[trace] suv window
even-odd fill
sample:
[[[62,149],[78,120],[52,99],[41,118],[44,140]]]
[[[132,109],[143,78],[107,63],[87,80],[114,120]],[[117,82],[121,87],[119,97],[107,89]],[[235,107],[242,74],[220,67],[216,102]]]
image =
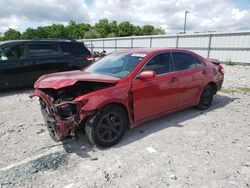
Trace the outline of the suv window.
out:
[[[47,44],[39,43],[35,44],[29,44],[29,53],[30,57],[36,57],[51,56],[55,56],[59,55],[58,47],[56,43],[45,43]]]
[[[196,63],[196,59],[190,54],[179,52],[173,52],[172,55],[173,53],[173,58],[177,66],[177,69],[180,70],[184,70],[193,69],[197,68]]]
[[[171,72],[171,69],[172,61],[170,53],[163,53],[155,56],[149,61],[143,69],[144,70],[154,70],[157,75],[166,73]]]
[[[61,49],[65,56],[66,55],[91,55],[88,49],[81,43],[65,42],[61,43],[59,43],[61,47]]]
[[[8,60],[12,60],[23,59],[24,57],[24,50],[23,45],[15,45],[11,46],[8,46],[0,48],[0,61]]]

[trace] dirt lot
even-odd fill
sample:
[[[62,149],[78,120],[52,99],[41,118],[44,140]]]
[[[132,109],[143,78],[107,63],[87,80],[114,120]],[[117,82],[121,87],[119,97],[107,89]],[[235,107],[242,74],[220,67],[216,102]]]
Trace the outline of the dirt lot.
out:
[[[226,75],[224,89],[215,96],[213,104],[209,110],[201,111],[192,108],[145,123],[139,127],[128,131],[122,141],[114,147],[105,150],[94,148],[87,142],[85,136],[81,135],[79,141],[66,140],[63,144],[52,141],[44,126],[37,99],[29,100],[28,95],[31,90],[23,90],[3,92],[0,95],[0,187],[63,187],[67,188],[76,187],[177,187],[250,187],[250,86],[250,67],[238,66],[225,66]]]

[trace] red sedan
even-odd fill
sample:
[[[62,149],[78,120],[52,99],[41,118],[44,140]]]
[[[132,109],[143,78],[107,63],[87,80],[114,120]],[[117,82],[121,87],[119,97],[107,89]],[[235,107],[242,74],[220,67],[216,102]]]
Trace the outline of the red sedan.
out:
[[[192,106],[196,106],[200,109],[207,109],[211,104],[213,97],[222,86],[224,75],[223,69],[219,62],[215,60],[208,60],[193,52],[181,49],[170,49],[163,48],[159,49],[131,49],[115,52],[101,59],[84,70],[51,74],[40,77],[35,84],[35,90],[31,96],[39,96],[41,107],[44,118],[50,134],[53,139],[58,141],[68,136],[74,136],[79,125],[84,125],[86,134],[91,143],[101,147],[108,147],[113,145],[120,141],[124,134],[127,128],[132,128],[144,121]]]

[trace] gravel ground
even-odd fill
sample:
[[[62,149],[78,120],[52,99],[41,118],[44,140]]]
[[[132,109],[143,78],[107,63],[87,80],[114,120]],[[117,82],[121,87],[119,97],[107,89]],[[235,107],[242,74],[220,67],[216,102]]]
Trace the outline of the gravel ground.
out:
[[[31,89],[4,92],[0,94],[0,176],[0,187],[63,187],[67,188],[76,187],[176,187],[250,187],[250,94],[248,88],[250,88],[250,67],[238,66],[224,66],[226,72],[224,89],[215,96],[212,107],[204,112],[191,108],[145,123],[134,129],[129,130],[121,142],[114,147],[107,149],[93,148],[86,140],[85,135],[80,135],[79,141],[66,140],[62,143],[56,143],[50,139],[44,126],[37,99],[29,100],[28,95]]]

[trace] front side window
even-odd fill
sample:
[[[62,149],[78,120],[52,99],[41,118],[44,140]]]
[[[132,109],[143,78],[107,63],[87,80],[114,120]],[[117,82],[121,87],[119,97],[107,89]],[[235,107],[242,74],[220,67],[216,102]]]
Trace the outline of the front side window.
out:
[[[195,58],[191,55],[186,53],[178,52],[173,52],[172,55],[173,53],[173,58],[177,66],[177,68],[179,71],[184,70],[194,69],[197,68]]]
[[[49,43],[47,44],[30,44],[29,47],[29,53],[30,57],[36,57],[51,56],[55,56],[59,55],[58,47],[56,43]]]
[[[23,59],[24,57],[24,49],[22,45],[15,45],[11,46],[8,46],[0,48],[0,61],[10,60],[14,60]]]
[[[106,75],[108,75],[116,77],[126,77],[141,61],[146,55],[146,54],[126,53],[115,53],[108,55],[88,67],[85,71],[90,72],[98,73]]]
[[[155,56],[149,61],[143,69],[144,70],[150,70],[155,71],[156,75],[163,74],[170,72],[171,72],[171,69],[172,61],[170,53],[163,53]]]

